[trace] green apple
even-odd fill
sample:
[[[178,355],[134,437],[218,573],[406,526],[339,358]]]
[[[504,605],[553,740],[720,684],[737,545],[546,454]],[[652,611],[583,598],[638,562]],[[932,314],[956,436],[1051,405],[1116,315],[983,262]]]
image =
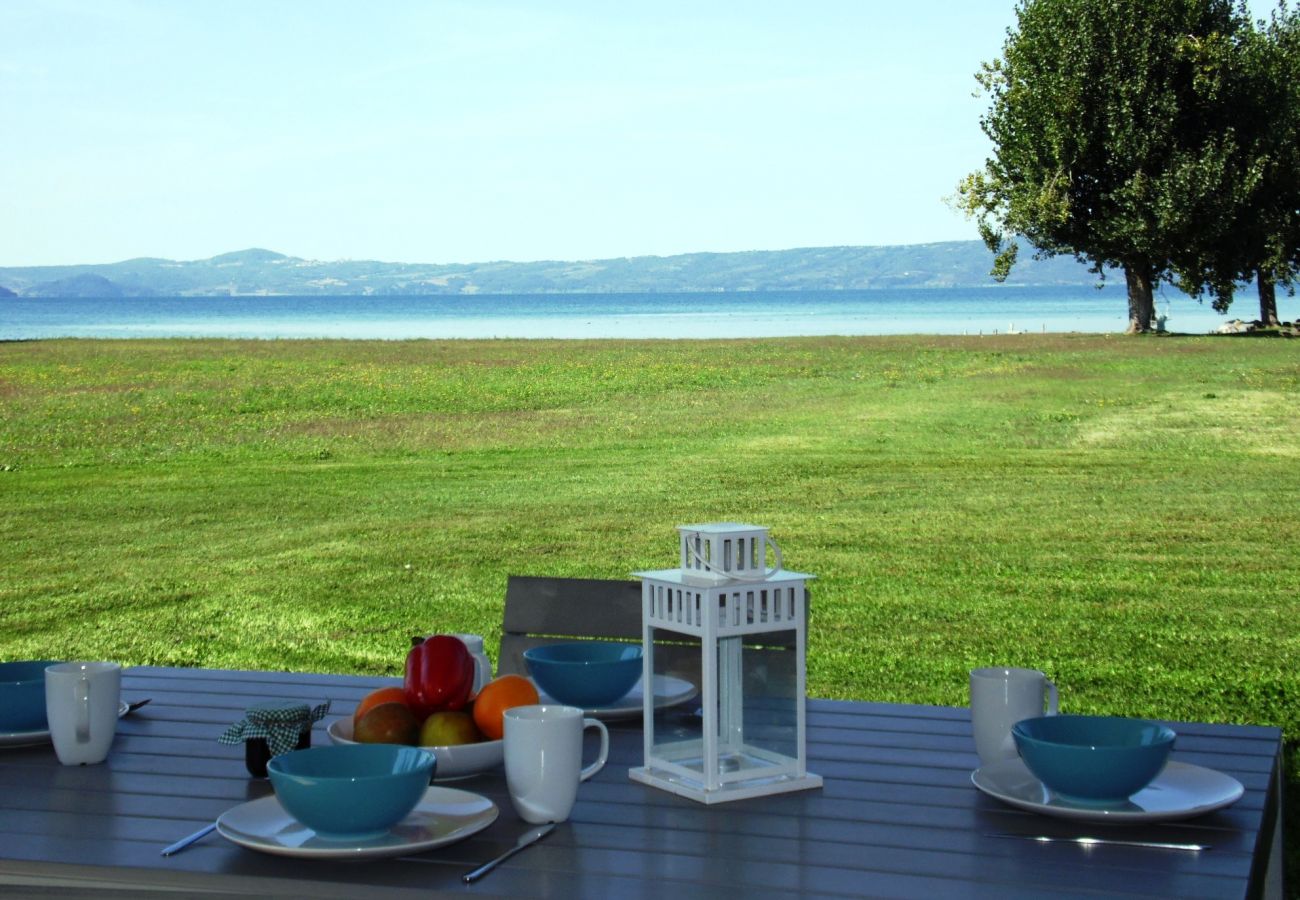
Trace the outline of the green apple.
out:
[[[480,742],[483,738],[469,713],[462,710],[436,712],[427,717],[420,730],[419,745],[428,747],[451,746]]]

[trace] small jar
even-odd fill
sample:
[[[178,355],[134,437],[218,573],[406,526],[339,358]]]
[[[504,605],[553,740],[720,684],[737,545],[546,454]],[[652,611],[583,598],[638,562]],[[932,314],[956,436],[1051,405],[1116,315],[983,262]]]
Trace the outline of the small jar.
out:
[[[219,739],[220,743],[231,744],[243,742],[245,746],[245,764],[250,775],[256,778],[267,778],[267,764],[274,756],[297,749],[305,749],[311,746],[311,733],[313,724],[325,715],[330,705],[328,701],[313,708],[306,703],[295,700],[277,700],[258,703],[248,708],[243,719],[231,726]]]
[[[245,741],[245,763],[250,776],[257,778],[268,778],[267,766],[272,756],[268,742],[265,738],[251,738]],[[293,749],[297,750],[309,748],[312,742],[312,735],[310,727],[300,733],[297,743]]]

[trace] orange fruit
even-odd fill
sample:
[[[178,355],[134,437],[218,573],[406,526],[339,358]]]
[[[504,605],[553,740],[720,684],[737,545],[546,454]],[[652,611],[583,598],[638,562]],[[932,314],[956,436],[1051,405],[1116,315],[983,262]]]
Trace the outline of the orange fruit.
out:
[[[357,723],[363,715],[371,709],[384,703],[393,702],[400,703],[409,707],[409,703],[403,688],[399,686],[389,686],[376,689],[365,696],[357,705],[352,718],[354,732]]]
[[[517,706],[538,704],[539,695],[534,685],[526,677],[511,674],[499,677],[483,687],[473,703],[473,718],[481,733],[489,740],[498,740],[503,737],[504,725],[504,711]]]

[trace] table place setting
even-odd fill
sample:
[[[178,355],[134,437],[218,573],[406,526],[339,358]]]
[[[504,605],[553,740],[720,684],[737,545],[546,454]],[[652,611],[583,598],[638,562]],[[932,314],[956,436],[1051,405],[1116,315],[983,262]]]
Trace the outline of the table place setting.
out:
[[[440,769],[447,780],[468,778],[504,765],[508,794],[521,820],[538,827],[526,832],[512,848],[465,876],[466,883],[479,879],[508,857],[545,836],[570,815],[580,785],[602,769],[609,753],[609,735],[604,723],[575,706],[555,702],[529,703],[543,696],[521,675],[494,679],[478,665],[467,669],[474,644],[456,636],[432,636],[410,650],[417,686],[375,688],[358,703],[351,717],[334,720],[327,728],[331,745],[310,747],[310,727],[328,711],[330,703],[270,700],[256,703],[220,737],[220,743],[245,743],[249,775],[268,778],[274,793],[234,806],[205,827],[160,850],[163,857],[173,856],[215,831],[239,847],[274,855],[302,858],[363,860],[409,855],[453,844],[486,829],[499,817],[498,805],[483,795],[438,785]],[[559,644],[561,674],[540,676],[557,693],[600,703],[617,702],[640,675],[640,646],[626,645],[616,648],[593,645],[573,649]],[[427,717],[462,710],[477,700],[474,721],[482,728],[461,735],[491,739],[455,745],[412,746],[412,736],[439,733],[445,722],[397,735],[375,730],[376,740],[355,740],[371,712],[399,705],[414,722],[413,702],[420,702]],[[595,760],[583,767],[583,733],[594,729],[601,741]],[[611,686],[610,666],[620,663],[632,675]],[[505,684],[513,703],[493,697],[493,683]]]
[[[633,720],[642,717],[644,710],[644,682],[639,678],[627,691],[614,701],[598,705],[571,704],[583,709],[584,714],[607,722]],[[690,681],[670,675],[657,673],[653,676],[654,692],[654,708],[663,710],[687,703],[698,695],[698,688]],[[541,682],[537,682],[541,702],[565,702],[546,689]]]
[[[128,703],[120,697],[121,666],[111,662],[62,662],[51,660],[0,662],[0,748],[17,748],[53,744],[60,761],[70,765],[99,763],[106,758],[116,732],[115,721],[136,711],[151,702],[151,697]]]
[[[498,817],[498,805],[477,793],[432,785],[439,762],[436,753],[421,748],[391,744],[344,744],[288,751],[271,757],[266,769],[275,794],[242,803],[219,816],[216,821],[161,850],[161,856],[172,856],[214,831],[233,843],[251,850],[288,857],[363,860],[408,855],[452,844],[488,828]],[[464,876],[466,884],[479,879],[501,862],[550,833],[556,824],[567,820],[575,802],[579,784],[601,771],[609,755],[609,734],[604,724],[570,705],[521,705],[504,711],[504,763],[509,798],[522,821],[539,826],[524,833],[514,847]],[[583,732],[594,728],[601,741],[594,761],[582,766]]]
[[[499,816],[498,808],[491,800],[470,792],[434,786],[427,788],[408,814],[380,834],[354,838],[320,833],[295,818],[272,795],[243,804],[222,814],[215,823],[216,832],[230,841],[248,849],[288,857],[330,859],[377,859],[422,852],[458,842],[488,827]]]
[[[497,818],[499,810],[491,800],[475,793],[430,785],[436,763],[435,755],[419,748],[387,744],[355,744],[294,750],[272,757],[266,768],[275,793],[237,805],[203,828],[161,850],[161,856],[173,856],[214,831],[240,847],[270,854],[301,858],[340,859],[376,859],[418,853],[460,841],[490,826]]]
[[[1057,687],[1039,670],[993,666],[970,671],[971,726],[981,765],[970,776],[975,788],[1010,806],[1061,819],[1100,824],[1130,824],[1171,822],[1194,818],[1231,805],[1242,797],[1245,788],[1236,778],[1209,768],[1169,759],[1177,738],[1175,730],[1159,722],[1134,718],[1059,714]],[[1082,845],[1125,843],[1147,846],[1150,842],[1072,839]],[[1161,845],[1166,849],[1204,849],[1199,845]]]

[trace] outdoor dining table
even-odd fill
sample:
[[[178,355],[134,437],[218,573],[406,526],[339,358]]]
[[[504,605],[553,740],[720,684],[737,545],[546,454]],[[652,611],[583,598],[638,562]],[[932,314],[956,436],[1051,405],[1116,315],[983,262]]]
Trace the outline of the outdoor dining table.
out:
[[[1230,807],[1187,821],[1119,827],[1060,820],[1005,805],[974,788],[969,777],[977,764],[966,708],[820,700],[808,701],[808,768],[824,778],[823,788],[707,806],[628,780],[628,769],[643,761],[640,719],[611,722],[610,762],[582,786],[570,820],[471,886],[462,884],[461,875],[508,848],[527,827],[513,811],[501,769],[447,785],[484,795],[501,809],[493,824],[463,841],[409,856],[364,861],[290,858],[243,849],[214,832],[172,857],[159,851],[239,804],[273,793],[268,782],[248,776],[242,748],[216,740],[252,704],[269,698],[332,703],[331,714],[316,724],[314,745],[330,744],[326,725],[351,711],[362,695],[394,678],[137,666],[124,672],[122,699],[152,702],[122,719],[108,761],[94,766],[62,767],[49,745],[0,747],[0,896],[175,896],[427,897],[437,895],[536,897],[877,897],[1243,897],[1280,895],[1281,733],[1270,727],[1180,723],[1174,759],[1226,772],[1242,783],[1246,794]],[[1207,845],[1199,851],[1031,840],[1042,835]]]

